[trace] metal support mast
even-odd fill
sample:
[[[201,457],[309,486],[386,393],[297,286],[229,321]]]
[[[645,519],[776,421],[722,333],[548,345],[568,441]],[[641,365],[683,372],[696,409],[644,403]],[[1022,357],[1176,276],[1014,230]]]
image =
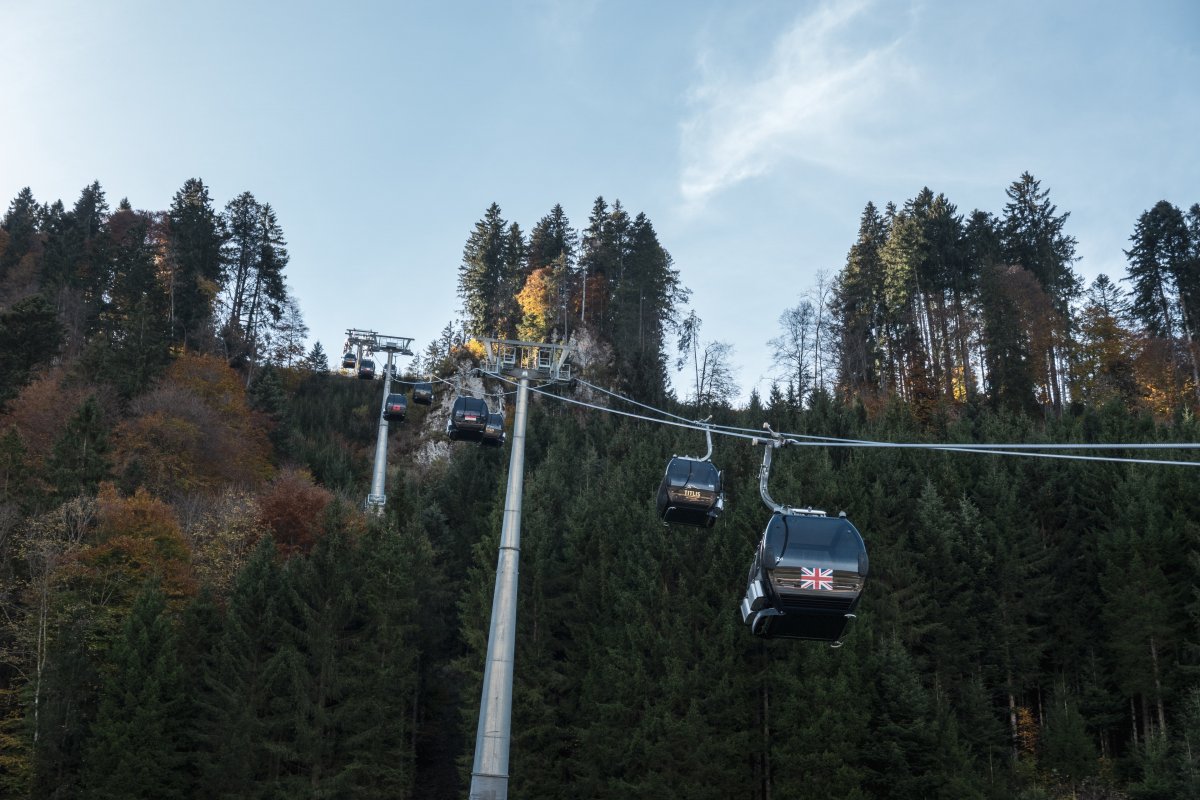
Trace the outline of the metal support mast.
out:
[[[364,346],[369,354],[380,350],[388,353],[387,363],[384,369],[384,384],[379,416],[376,447],[373,467],[371,488],[365,502],[365,507],[377,515],[382,515],[386,499],[386,477],[388,422],[384,414],[393,371],[394,358],[396,354],[413,355],[409,348],[413,340],[406,337],[385,336],[369,330],[349,329],[347,333],[347,343],[357,347],[360,361]]]
[[[387,442],[389,423],[385,415],[387,399],[390,392],[391,373],[394,354],[389,351],[387,365],[385,369],[383,395],[381,401],[371,487],[366,500],[367,507],[373,510],[377,514],[382,514],[383,508],[386,503],[386,485]]]
[[[519,379],[504,513],[501,536],[469,798],[473,800],[507,800],[515,642],[524,456],[530,377],[552,381],[569,381],[571,368],[565,363],[570,350],[566,346],[484,339],[487,352],[485,371],[515,377]]]

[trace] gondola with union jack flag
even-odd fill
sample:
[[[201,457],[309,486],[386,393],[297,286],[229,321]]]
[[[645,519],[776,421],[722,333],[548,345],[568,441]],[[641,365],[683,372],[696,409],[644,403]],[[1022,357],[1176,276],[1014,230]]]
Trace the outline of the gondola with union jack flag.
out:
[[[766,490],[772,451],[788,441],[776,436],[764,442],[767,446],[760,478],[760,491],[764,501],[773,511],[757,550],[749,572],[747,589],[740,608],[743,620],[753,634],[767,638],[787,638],[826,641],[839,645],[858,604],[868,571],[867,553],[862,537],[843,512],[834,518],[819,510],[782,506],[771,500]]]

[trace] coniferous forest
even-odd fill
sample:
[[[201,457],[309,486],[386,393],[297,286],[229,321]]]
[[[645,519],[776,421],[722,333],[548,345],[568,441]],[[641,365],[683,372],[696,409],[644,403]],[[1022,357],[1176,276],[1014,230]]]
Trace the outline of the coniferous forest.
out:
[[[573,343],[580,383],[533,396],[526,448],[510,795],[525,798],[1140,798],[1200,798],[1200,472],[1195,467],[912,449],[808,446],[780,450],[770,480],[775,499],[847,513],[867,541],[872,572],[844,647],[752,637],[736,610],[768,512],[759,498],[760,448],[718,435],[713,459],[724,471],[728,505],[713,529],[663,527],[653,495],[671,454],[703,452],[702,434],[604,411],[665,412],[724,425],[846,439],[914,443],[1200,443],[1200,206],[1160,202],[1131,221],[1126,274],[1082,280],[1068,217],[1029,173],[1010,184],[1004,209],[965,212],[926,188],[901,205],[867,203],[840,272],[818,275],[798,306],[781,310],[778,336],[765,343],[779,372],[769,393],[740,402],[732,346],[704,336],[684,279],[648,217],[598,197],[581,229],[556,205],[526,231],[493,203],[466,234],[458,284],[462,314],[422,348],[408,375],[466,382],[487,336]],[[20,192],[0,222],[0,796],[16,798],[463,798],[469,782],[509,452],[445,442],[448,391],[392,428],[385,514],[364,514],[382,384],[352,379],[314,342],[287,282],[287,237],[271,205],[246,191],[223,204],[192,178],[158,211],[135,210],[93,182],[70,207]],[[1197,451],[1073,450],[1114,459],[1196,460]]]

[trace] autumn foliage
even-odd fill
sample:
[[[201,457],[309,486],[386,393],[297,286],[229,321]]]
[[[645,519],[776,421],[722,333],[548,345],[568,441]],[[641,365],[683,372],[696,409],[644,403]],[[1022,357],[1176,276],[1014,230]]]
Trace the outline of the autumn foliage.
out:
[[[333,498],[332,493],[314,483],[311,475],[305,470],[288,469],[283,471],[273,480],[260,500],[261,521],[273,534],[280,552],[287,556],[309,552],[322,533],[322,515]]]
[[[227,484],[257,485],[271,476],[270,446],[260,419],[249,409],[238,374],[217,357],[184,353],[171,366],[161,384],[133,404],[134,416],[120,425],[116,431],[118,474],[131,474],[152,491],[164,495],[203,490],[216,490]]]

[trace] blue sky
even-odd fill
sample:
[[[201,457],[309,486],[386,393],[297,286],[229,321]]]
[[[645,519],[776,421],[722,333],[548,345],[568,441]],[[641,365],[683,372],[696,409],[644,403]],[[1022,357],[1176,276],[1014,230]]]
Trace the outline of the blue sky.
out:
[[[778,316],[811,287],[816,271],[841,268],[866,201],[902,203],[927,185],[967,211],[1002,211],[1006,186],[1027,169],[1043,182],[1077,240],[1081,275],[1123,274],[1126,243],[1138,215],[1162,198],[1184,207],[1200,201],[1200,3],[1183,0],[1139,2],[871,2],[715,2],[317,3],[0,0],[0,198],[6,203],[27,185],[39,200],[72,203],[85,183],[99,179],[113,204],[126,195],[136,208],[163,210],[187,177],[202,177],[219,206],[246,189],[275,207],[291,249],[288,277],[314,338],[335,352],[348,326],[413,337],[421,348],[457,313],[456,277],[465,238],[491,201],[527,230],[557,202],[581,228],[597,195],[649,216],[674,259],[703,324],[702,337],[732,343],[742,389],[765,388],[771,369],[767,340],[778,333]]]

